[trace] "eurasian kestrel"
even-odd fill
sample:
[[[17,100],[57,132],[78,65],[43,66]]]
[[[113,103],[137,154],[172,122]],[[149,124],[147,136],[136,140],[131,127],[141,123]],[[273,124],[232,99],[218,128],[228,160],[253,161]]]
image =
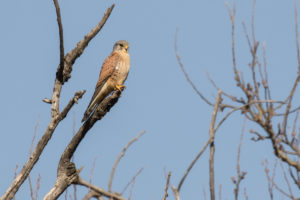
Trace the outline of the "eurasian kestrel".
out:
[[[113,50],[111,54],[106,58],[102,66],[100,73],[98,82],[97,82],[93,96],[84,114],[82,121],[83,122],[87,120],[91,114],[97,107],[112,91],[117,90],[122,91],[122,89],[126,87],[123,85],[128,75],[130,67],[130,57],[128,51],[129,47],[129,43],[124,40],[120,40],[114,44]]]

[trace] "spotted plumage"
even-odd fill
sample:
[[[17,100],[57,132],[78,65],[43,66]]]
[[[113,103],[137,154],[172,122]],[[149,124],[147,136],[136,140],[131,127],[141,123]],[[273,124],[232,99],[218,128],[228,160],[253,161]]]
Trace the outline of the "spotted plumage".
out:
[[[100,72],[99,79],[96,85],[94,93],[90,102],[85,112],[83,117],[82,122],[86,121],[95,109],[112,91],[117,90],[122,90],[125,86],[123,85],[128,75],[130,67],[130,57],[128,51],[129,47],[129,43],[124,40],[120,40],[114,44],[113,50],[111,54],[106,58],[103,64]]]

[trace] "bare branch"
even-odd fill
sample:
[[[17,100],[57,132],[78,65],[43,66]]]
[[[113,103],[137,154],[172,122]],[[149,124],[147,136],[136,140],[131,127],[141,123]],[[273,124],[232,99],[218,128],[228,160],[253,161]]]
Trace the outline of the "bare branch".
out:
[[[79,177],[77,184],[87,187],[97,193],[102,196],[104,196],[113,200],[127,200],[121,196],[120,195],[116,193],[112,193],[108,192],[103,189],[87,182],[80,178]]]
[[[133,193],[133,189],[135,185],[135,180],[137,179],[133,178],[132,181],[132,183],[130,189],[128,200],[132,200],[131,199]]]
[[[174,195],[175,196],[175,200],[180,200],[179,191],[173,186],[171,187]]]
[[[38,198],[38,192],[40,188],[40,183],[41,177],[39,173],[36,183],[35,193],[34,197],[35,195],[35,200],[39,199]]]
[[[211,138],[210,137],[202,148],[201,150],[194,159],[189,166],[185,172],[178,185],[176,190],[179,192],[180,192],[180,190],[187,176],[197,161],[201,156],[211,142]]]
[[[178,63],[181,69],[184,74],[187,81],[192,87],[196,93],[200,96],[200,98],[208,104],[208,105],[213,106],[213,104],[202,95],[202,94],[197,88],[194,84],[189,77],[189,75],[187,73],[179,55],[177,46],[177,42],[178,28],[176,29],[175,38],[174,47],[177,60]]]
[[[127,143],[127,145],[125,146],[115,162],[113,166],[110,174],[110,178],[108,186],[108,191],[111,192],[111,189],[114,176],[116,168],[121,159],[125,154],[126,150],[131,146],[131,144],[138,140],[145,132],[146,131],[142,131],[142,132],[137,135],[137,136]]]
[[[241,133],[239,145],[238,147],[237,162],[236,168],[237,172],[237,177],[232,177],[232,180],[235,185],[234,193],[235,197],[235,200],[238,200],[239,190],[241,181],[245,178],[246,172],[241,172],[240,167],[240,160],[241,150],[243,139],[244,134],[245,130],[246,121],[246,117],[245,116],[244,120]]]
[[[52,189],[48,193],[44,198],[45,200],[49,200],[54,198],[58,198],[66,189],[70,185],[77,182],[79,177],[76,169],[75,164],[70,161],[72,157],[78,146],[87,133],[93,126],[97,121],[102,119],[110,110],[117,102],[121,94],[121,91],[114,91],[112,95],[108,97],[103,101],[101,103],[97,108],[90,118],[83,124],[67,146],[60,159],[57,172],[58,174],[57,178],[56,183]]]
[[[300,188],[300,184],[299,173],[297,173],[297,179],[295,176],[290,166],[289,169],[289,173],[294,182],[298,187],[299,190]]]
[[[251,24],[252,34],[253,44],[256,45],[255,32],[255,22],[254,24],[255,20],[255,14],[256,4],[256,0],[253,0],[252,11],[252,15]]]
[[[238,70],[237,69],[236,59],[235,50],[235,24],[236,6],[236,2],[234,1],[233,5],[233,9],[231,9],[228,3],[229,2],[226,2],[226,6],[228,10],[229,16],[231,21],[232,29],[231,34],[232,40],[232,54],[233,68],[235,76],[235,80],[236,80],[238,87],[241,83],[241,81]]]
[[[65,57],[65,61],[64,78],[64,82],[65,82],[71,77],[70,74],[72,70],[72,66],[77,58],[80,57],[83,52],[89,43],[99,32],[103,27],[108,19],[115,5],[113,3],[112,6],[107,9],[104,15],[101,20],[96,27],[95,27],[87,34],[84,37],[81,41],[77,43],[76,47],[68,53]]]
[[[269,176],[269,170],[266,164],[265,168],[265,172],[267,179],[269,183],[269,190],[271,197],[271,199],[273,199],[273,195],[272,188],[275,187],[275,189],[287,197],[293,200],[295,199],[294,196],[287,193],[282,189],[275,183],[274,179]],[[270,186],[271,184],[271,188]],[[271,193],[270,191],[271,189]]]
[[[91,39],[93,39],[99,31],[100,31],[110,15],[114,7],[114,3],[110,8],[108,8],[102,19],[97,26],[88,33],[77,45],[74,49],[65,56],[64,60],[64,64],[59,66],[57,71],[60,71],[60,67],[63,66],[62,78],[56,77],[53,89],[53,94],[51,100],[46,102],[51,103],[51,119],[49,123],[47,128],[42,137],[39,141],[35,149],[28,160],[19,173],[15,178],[5,193],[0,199],[12,199],[19,188],[21,186],[28,176],[33,167],[38,160],[40,156],[48,142],[51,138],[55,129],[60,122],[65,118],[68,112],[72,106],[78,99],[72,99],[62,113],[59,112],[59,102],[62,86],[71,76],[72,67],[76,59],[81,55]],[[106,111],[101,116],[102,110],[101,112],[97,111],[94,116],[93,119],[88,122],[96,121],[100,118],[102,118],[107,111]],[[58,12],[59,10],[58,1],[54,0],[54,3]],[[58,23],[61,24],[60,13],[57,13],[58,19]],[[106,103],[113,104],[117,102],[116,98],[115,99]],[[61,50],[63,46],[62,37],[60,37],[61,45]],[[59,32],[62,33],[62,24]],[[111,106],[107,106],[108,110],[112,107]],[[63,54],[62,50],[60,55],[64,55]],[[115,93],[114,97],[116,97]]]
[[[33,147],[34,149],[34,144],[37,133],[37,129],[39,125],[39,122],[40,118],[38,115],[38,119],[36,123],[34,128],[34,132],[30,148],[29,155],[29,157],[32,153]],[[34,193],[32,183],[30,174],[29,173],[28,178],[29,185],[31,198],[33,200],[37,199],[34,197]]]
[[[225,92],[219,87],[217,85],[213,79],[211,78],[209,73],[207,71],[206,74],[208,79],[218,92],[218,90],[222,90],[223,95],[229,98],[233,101],[240,103],[244,103],[242,101],[236,98],[236,97]],[[223,108],[220,109],[223,110]]]
[[[126,185],[120,194],[123,195],[124,193],[131,184],[133,184],[133,183],[136,179],[139,174],[143,171],[143,167],[141,168],[140,168],[132,178]]]
[[[208,146],[208,145],[212,143],[213,139],[211,134],[210,137],[200,151],[193,160],[185,172],[179,183],[177,187],[177,191],[180,192],[180,190],[187,176],[197,161],[201,156]],[[221,103],[221,99],[218,99],[217,97],[217,102],[220,104]],[[221,96],[221,92],[222,94],[221,90],[219,90],[218,95],[219,97],[219,92]],[[213,131],[216,132],[216,129]],[[220,102],[218,102],[219,100]]]
[[[77,91],[74,95],[74,96],[69,102],[62,112],[61,112],[59,117],[63,119],[64,118],[65,118],[68,113],[75,103],[77,104],[79,99],[81,99],[83,95],[84,95],[86,91],[84,90],[80,91]]]
[[[55,118],[52,118],[45,132],[42,137],[39,141],[35,149],[28,160],[19,173],[15,178],[12,183],[6,191],[4,195],[0,198],[1,200],[13,198],[15,194],[26,179],[28,176],[33,167],[38,160],[40,155],[50,139],[51,139],[53,133],[59,122],[59,120]]]
[[[298,83],[300,80],[300,57],[299,42],[298,25],[298,16],[297,5],[297,1],[295,0],[294,3],[295,3],[294,5],[295,11],[294,9],[295,15],[295,24],[296,42],[297,53],[298,65],[298,71],[296,79],[288,97],[288,102],[285,113],[282,125],[282,129],[281,131],[284,135],[286,133],[286,129],[288,116],[291,108],[291,105],[294,94],[298,85]]]
[[[97,157],[95,157],[93,162],[90,174],[90,178],[89,183],[92,184],[92,180],[93,176],[94,172],[93,174],[96,163],[96,161]]]
[[[211,139],[210,148],[209,167],[209,182],[210,188],[211,200],[215,200],[215,194],[214,169],[214,157],[215,147],[214,143],[215,133],[215,124],[218,111],[220,105],[222,100],[221,95],[222,95],[222,91],[220,90],[219,89],[218,94],[214,108],[211,122],[209,130],[210,137]]]
[[[274,195],[273,194],[274,181],[276,173],[277,161],[277,160],[276,158],[273,170],[273,173],[271,178],[269,178],[269,171],[270,171],[268,167],[268,162],[266,159],[265,162],[261,163],[264,165],[265,171],[264,169],[268,182],[268,190],[270,197],[271,200],[273,200]]]
[[[61,17],[60,9],[59,5],[58,0],[53,0],[56,10],[57,17],[57,21],[59,29],[60,48],[60,62],[58,70],[56,75],[58,80],[61,82],[63,81],[64,62],[64,44],[63,29]]]
[[[162,200],[166,200],[168,196],[168,193],[167,193],[169,186],[171,174],[171,171],[168,173],[167,180],[164,191],[164,195],[162,199]]]
[[[298,75],[295,81],[292,89],[290,93],[288,98],[288,102],[285,113],[282,125],[282,129],[281,131],[284,135],[286,131],[286,129],[288,116],[290,112],[292,100],[295,92],[298,85],[298,83],[300,80],[300,73],[298,73]]]
[[[14,171],[14,180],[16,178],[17,174],[18,165],[17,163]],[[13,200],[15,200],[15,196],[14,195]]]
[[[55,80],[51,102],[52,103],[51,110],[51,116],[53,117],[59,114],[59,100],[61,92],[62,86],[65,82],[67,82],[71,75],[73,65],[78,57],[83,53],[88,44],[99,32],[102,28],[106,22],[112,11],[114,7],[114,3],[110,8],[108,8],[99,24],[88,33],[81,41],[77,43],[76,47],[68,53],[67,54],[64,58],[64,67],[62,73],[62,78],[61,78],[57,76]],[[57,70],[58,73],[61,69],[61,67],[59,66]]]
[[[294,196],[293,195],[290,183],[287,177],[284,167],[282,162],[280,162],[280,166],[282,170],[284,178],[288,188],[289,194],[290,196]]]
[[[87,193],[83,199],[84,200],[88,200],[93,197],[97,198],[102,196],[100,195],[96,192],[92,190],[90,189],[92,188],[88,188],[88,192]],[[89,184],[93,184],[92,183],[93,174],[96,162],[97,157],[95,157],[93,161],[92,168],[91,167],[90,177]],[[76,186],[76,184],[73,185]]]
[[[76,116],[74,111],[73,114],[73,118],[72,131],[73,137],[76,133]],[[74,200],[77,200],[77,185],[75,184],[73,184],[73,194]],[[74,155],[71,159],[71,162],[74,162]],[[71,197],[71,194],[70,195]]]

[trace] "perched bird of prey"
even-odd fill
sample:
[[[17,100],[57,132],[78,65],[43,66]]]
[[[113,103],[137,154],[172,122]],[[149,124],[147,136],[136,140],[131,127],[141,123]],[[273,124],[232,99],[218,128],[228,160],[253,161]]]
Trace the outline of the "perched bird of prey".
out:
[[[100,72],[99,79],[96,85],[94,93],[90,102],[84,114],[82,121],[83,122],[87,120],[91,114],[97,107],[112,91],[117,90],[122,91],[122,89],[126,87],[123,85],[128,75],[130,67],[130,57],[128,51],[129,47],[129,43],[124,40],[120,40],[114,44],[112,53],[106,58],[103,64]]]

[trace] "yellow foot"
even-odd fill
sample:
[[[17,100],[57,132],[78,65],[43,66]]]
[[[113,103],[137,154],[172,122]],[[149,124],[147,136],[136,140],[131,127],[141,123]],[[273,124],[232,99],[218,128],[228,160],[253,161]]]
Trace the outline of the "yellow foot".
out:
[[[116,85],[115,90],[117,90],[121,92],[122,92],[125,87],[126,89],[126,86],[124,85]]]

